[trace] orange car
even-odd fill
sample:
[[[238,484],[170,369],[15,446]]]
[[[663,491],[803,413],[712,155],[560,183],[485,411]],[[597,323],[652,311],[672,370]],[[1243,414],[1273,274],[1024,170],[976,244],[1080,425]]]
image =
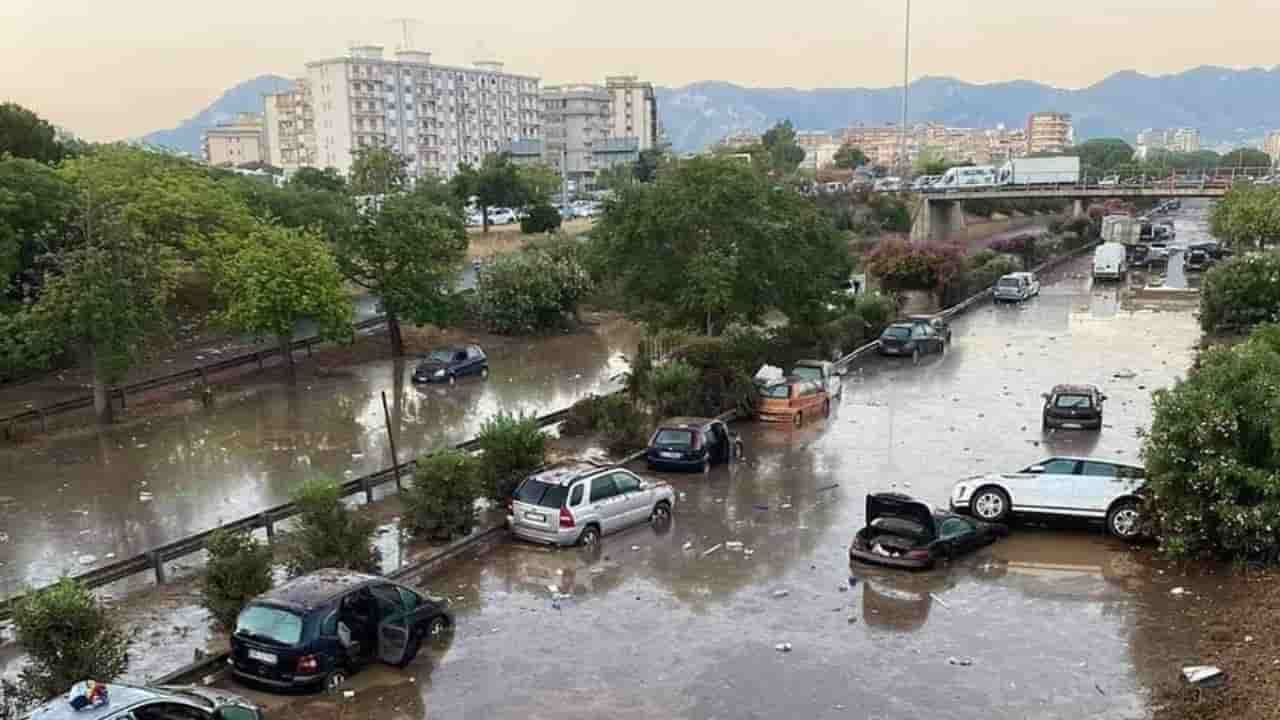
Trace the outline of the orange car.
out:
[[[809,380],[797,377],[789,377],[759,387],[754,409],[757,419],[766,422],[790,422],[799,427],[808,419],[819,416],[824,417],[828,415],[830,410],[830,399],[822,382],[818,380]]]

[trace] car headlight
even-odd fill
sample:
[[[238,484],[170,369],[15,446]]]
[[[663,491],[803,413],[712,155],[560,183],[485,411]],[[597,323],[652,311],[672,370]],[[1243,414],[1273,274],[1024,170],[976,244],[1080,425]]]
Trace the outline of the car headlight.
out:
[[[444,369],[440,369],[436,371],[435,370],[434,376],[437,377],[441,377],[445,376],[446,372]]]

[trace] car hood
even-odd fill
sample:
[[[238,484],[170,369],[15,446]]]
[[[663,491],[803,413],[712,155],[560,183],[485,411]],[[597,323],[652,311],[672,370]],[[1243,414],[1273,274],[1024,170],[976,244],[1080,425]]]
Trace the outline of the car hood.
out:
[[[905,519],[918,524],[928,532],[931,540],[936,533],[933,510],[929,505],[906,496],[892,493],[879,493],[877,494],[868,494],[866,500],[866,522],[869,526],[876,518],[887,517],[893,517]]]

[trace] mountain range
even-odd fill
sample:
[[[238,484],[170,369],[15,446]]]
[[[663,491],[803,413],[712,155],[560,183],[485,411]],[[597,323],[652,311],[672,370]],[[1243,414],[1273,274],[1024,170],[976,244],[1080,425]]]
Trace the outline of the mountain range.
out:
[[[923,77],[910,85],[909,116],[911,122],[934,121],[957,127],[1021,127],[1030,112],[1053,110],[1072,113],[1077,140],[1100,137],[1120,137],[1132,142],[1136,133],[1147,128],[1198,127],[1205,145],[1254,141],[1270,129],[1280,128],[1280,67],[1243,69],[1204,66],[1171,75],[1149,76],[1133,71],[1120,71],[1095,84],[1075,91],[1023,80],[978,85],[947,77]],[[677,88],[657,87],[660,121],[667,138],[678,152],[695,152],[736,131],[760,132],[781,119],[790,119],[796,128],[822,130],[897,122],[901,113],[901,88],[837,88],[806,90],[787,88],[752,88],[719,81],[703,81]],[[239,112],[262,111],[261,94],[289,86],[286,78],[264,75],[241,83],[178,127],[149,134],[142,140],[198,154],[201,131]]]

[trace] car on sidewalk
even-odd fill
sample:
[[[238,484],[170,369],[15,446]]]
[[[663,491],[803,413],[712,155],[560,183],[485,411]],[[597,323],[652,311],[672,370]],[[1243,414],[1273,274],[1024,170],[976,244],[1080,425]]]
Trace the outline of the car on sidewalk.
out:
[[[756,396],[753,403],[753,415],[762,422],[790,423],[798,427],[802,426],[808,419],[829,416],[831,401],[823,382],[796,377],[785,377],[773,381],[756,383]]]
[[[445,600],[425,595],[416,590],[381,577],[336,569],[328,569],[298,577],[251,600],[241,612],[230,639],[231,649],[228,665],[237,680],[274,690],[319,689],[333,690],[343,685],[350,674],[375,661],[403,668],[415,658],[423,642],[440,638],[454,624]]]
[[[1104,520],[1108,533],[1125,540],[1135,539],[1141,535],[1142,489],[1145,482],[1145,471],[1141,467],[1093,458],[1051,457],[1016,472],[972,476],[954,484],[949,504],[953,511],[966,512],[985,522],[1003,523],[1015,516],[1057,516]]]
[[[1002,302],[1022,302],[1040,294],[1041,285],[1039,281],[1033,273],[1027,272],[1014,272],[1001,277],[996,283],[993,293],[994,302],[998,304]]]
[[[110,683],[105,685],[106,703],[75,710],[68,696],[60,696],[34,709],[27,717],[35,720],[163,720],[263,720],[263,711],[251,702],[235,694],[211,688],[192,686],[139,686]]]
[[[727,463],[742,455],[742,441],[737,435],[731,432],[723,421],[714,418],[678,417],[662,421],[651,437],[646,452],[646,463],[650,469],[685,469],[705,471],[715,464]]]
[[[880,335],[878,351],[883,356],[908,356],[917,362],[922,355],[933,353],[945,353],[951,341],[951,331],[949,326],[940,319],[924,316],[915,316],[905,321],[896,322],[887,327]]]
[[[927,569],[943,558],[951,558],[987,545],[1008,534],[1007,526],[977,520],[949,512],[937,511],[924,503],[900,493],[874,493],[866,496],[866,526],[856,533],[849,550],[850,560],[907,569]]]
[[[562,546],[579,544],[588,547],[596,546],[603,536],[646,522],[658,525],[669,522],[675,505],[675,494],[669,483],[645,479],[621,467],[582,462],[568,462],[541,469],[520,481],[508,505],[507,526],[517,538],[539,543]]]
[[[1103,422],[1103,407],[1106,397],[1096,385],[1055,385],[1050,392],[1042,394],[1044,402],[1042,413],[1042,428],[1046,430],[1064,428],[1101,430]]]
[[[806,360],[798,360],[787,375],[808,380],[813,380],[822,382],[830,398],[837,399],[842,398],[843,382],[840,373],[833,363],[819,360]]]
[[[440,383],[455,384],[458,378],[470,376],[488,377],[489,367],[486,354],[477,344],[447,346],[435,349],[428,353],[413,371],[412,380],[416,383]]]

